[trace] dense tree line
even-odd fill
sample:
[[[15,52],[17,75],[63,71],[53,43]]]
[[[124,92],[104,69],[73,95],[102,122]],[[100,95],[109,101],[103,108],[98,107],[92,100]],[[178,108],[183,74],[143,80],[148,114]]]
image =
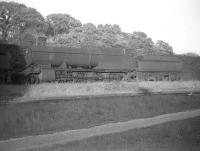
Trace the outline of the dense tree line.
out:
[[[111,47],[116,48],[131,49],[133,53],[140,54],[173,54],[173,50],[171,46],[167,43],[161,40],[154,43],[151,38],[147,36],[144,32],[136,31],[132,33],[127,33],[122,31],[118,25],[112,25],[108,24],[95,26],[95,25],[91,23],[83,24],[77,19],[67,14],[50,14],[45,18],[35,9],[26,6],[15,2],[0,2],[0,42],[5,43],[7,42],[21,44],[25,42],[25,41],[29,41],[29,44],[34,44],[38,36],[47,36],[47,44],[60,45],[64,45],[70,47],[85,47],[90,46]]]

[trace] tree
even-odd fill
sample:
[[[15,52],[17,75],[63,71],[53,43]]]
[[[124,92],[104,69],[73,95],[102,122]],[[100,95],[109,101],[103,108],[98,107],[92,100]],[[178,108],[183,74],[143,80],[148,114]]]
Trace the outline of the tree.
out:
[[[200,56],[196,53],[192,52],[187,52],[189,53],[185,53],[184,55],[194,57],[198,57]]]
[[[132,49],[133,49],[133,53],[137,54],[138,55],[148,54],[152,54],[154,53],[153,46],[154,44],[151,38],[147,37],[147,36],[144,32],[137,31],[133,32],[133,33],[129,35],[129,48]]]
[[[115,24],[113,25],[107,24],[103,25],[101,24],[97,26],[97,29],[100,31],[105,33],[116,34],[121,32],[121,30],[119,26]]]
[[[77,27],[71,30],[70,32],[66,34],[67,33],[62,34],[58,34],[54,36],[54,40],[51,38],[48,39],[48,43],[49,42],[55,41],[52,43],[58,44],[65,45],[69,47],[83,47],[94,46],[98,46],[102,45],[98,43],[100,38],[98,34],[97,35],[97,30],[95,25],[91,23],[86,23],[79,27]]]
[[[138,31],[134,31],[136,32],[133,32],[131,36],[132,36],[132,38],[144,39],[148,38],[147,37],[146,33]]]
[[[158,40],[155,45],[155,51],[157,51],[157,53],[166,54],[171,54],[169,55],[173,54],[173,49],[168,43],[161,40]]]
[[[98,42],[101,46],[106,47],[122,48],[126,48],[127,44],[127,40],[125,35],[121,30],[119,26],[115,24],[113,25],[107,24],[103,25],[101,24],[97,26],[97,34],[99,38],[99,41]]]
[[[54,41],[53,43],[58,44],[65,45],[69,47],[75,47],[96,46],[95,42],[97,41],[95,40],[96,34],[96,26],[90,23],[88,23],[81,26],[82,27],[77,27],[73,29],[68,33],[58,34],[54,36],[54,40],[52,40],[52,38],[49,38],[48,41],[49,43],[51,39],[51,42]]]
[[[12,44],[13,45],[0,45],[0,53],[5,53],[10,55],[4,58],[2,58],[5,62],[5,64],[9,64],[9,69],[12,71],[20,71],[24,69],[26,65],[26,63],[22,48],[20,46]]]
[[[87,24],[82,24],[84,25],[80,28],[78,29],[81,29],[81,32],[79,32],[80,34],[80,42],[82,47],[93,46],[98,46],[98,42],[97,42],[99,38],[97,34],[97,29],[95,25],[91,23],[85,23]]]
[[[55,43],[60,45],[64,45],[68,47],[81,47],[80,42],[80,34],[71,32],[67,34],[59,34],[55,36],[54,44]]]
[[[54,35],[61,34],[66,34],[68,33],[73,29],[77,27],[80,27],[82,25],[80,21],[74,18],[67,14],[51,14],[46,17],[48,27],[47,30],[46,34],[49,35],[56,36]]]
[[[13,2],[0,2],[0,29],[1,37],[3,41],[8,41],[9,38],[13,38],[14,35],[20,35],[26,32],[27,29],[31,29],[34,30],[35,33],[42,32],[43,32],[45,24],[45,20],[41,14],[39,12],[32,8],[26,7],[25,5]]]

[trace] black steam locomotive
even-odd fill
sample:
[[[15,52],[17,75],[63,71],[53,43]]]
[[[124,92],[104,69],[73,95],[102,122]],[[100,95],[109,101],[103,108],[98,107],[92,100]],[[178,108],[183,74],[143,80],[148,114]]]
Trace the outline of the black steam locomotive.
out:
[[[136,62],[133,55],[130,50],[110,48],[86,47],[88,48],[71,48],[60,46],[42,46],[22,47],[15,45],[11,45],[1,44],[0,49],[0,75],[1,81],[8,81],[9,75],[12,75],[11,81],[15,82],[16,80],[20,80],[31,84],[50,81],[67,82],[73,81],[78,82],[89,81],[116,80],[121,80],[127,78],[133,79],[136,78]],[[25,66],[20,69],[16,72],[16,68],[21,66]]]

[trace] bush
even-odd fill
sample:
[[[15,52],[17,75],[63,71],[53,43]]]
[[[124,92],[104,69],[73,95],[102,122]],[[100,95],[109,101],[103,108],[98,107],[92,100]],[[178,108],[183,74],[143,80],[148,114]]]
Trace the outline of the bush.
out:
[[[5,56],[9,58],[5,59],[5,61],[9,61],[4,63],[8,64],[7,63],[9,64],[9,70],[11,70],[13,72],[17,72],[21,71],[25,68],[26,64],[26,62],[23,52],[22,48],[20,46],[11,44],[1,44],[0,46],[0,50],[2,54],[9,52],[9,56]]]

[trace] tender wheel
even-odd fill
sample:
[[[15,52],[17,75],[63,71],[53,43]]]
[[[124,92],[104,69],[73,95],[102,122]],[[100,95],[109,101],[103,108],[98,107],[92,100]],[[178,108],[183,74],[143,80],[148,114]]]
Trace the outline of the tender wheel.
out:
[[[39,80],[38,75],[34,74],[30,74],[27,78],[27,84],[38,84],[39,82]]]

